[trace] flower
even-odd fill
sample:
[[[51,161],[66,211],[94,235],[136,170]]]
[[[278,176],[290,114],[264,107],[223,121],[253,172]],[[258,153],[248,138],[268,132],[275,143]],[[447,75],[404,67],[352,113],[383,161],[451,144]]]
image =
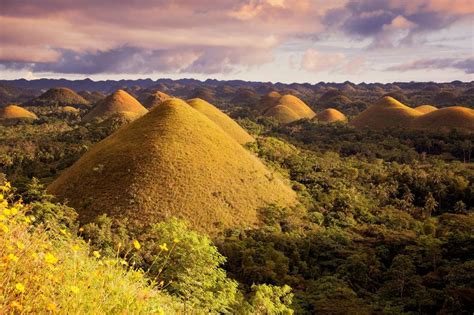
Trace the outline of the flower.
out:
[[[141,248],[141,244],[137,241],[139,240],[133,240],[133,245],[135,248],[135,249],[139,250]]]
[[[79,245],[75,244],[71,246],[71,249],[75,252],[76,252],[80,249]]]
[[[97,258],[100,258],[101,256],[100,252],[98,251],[93,251],[93,255]]]
[[[166,243],[162,243],[164,244],[159,245],[160,249],[164,251],[168,251],[169,250]]]
[[[75,294],[78,294],[80,291],[80,289],[76,286],[70,286],[70,291]]]
[[[57,308],[56,304],[52,302],[50,302],[49,304],[48,302],[47,309],[48,311],[52,312],[56,312]]]
[[[8,233],[9,232],[9,228],[5,225],[4,224],[0,224],[0,228],[4,233]]]
[[[175,238],[174,238],[173,242],[175,243],[179,243],[181,241],[179,239]]]
[[[15,289],[20,292],[22,293],[25,292],[25,287],[22,283],[18,283],[15,285]]]
[[[47,253],[44,258],[47,263],[53,265],[57,263],[58,262],[58,258],[56,258],[53,254],[49,253]]]
[[[15,255],[15,254],[12,253],[8,254],[7,259],[14,262],[17,262],[19,258]]]
[[[25,247],[24,243],[20,242],[17,242],[16,244],[19,250],[20,249],[21,250],[25,249]]]
[[[82,226],[80,229],[79,227],[79,232],[83,232],[84,230],[84,228]]]

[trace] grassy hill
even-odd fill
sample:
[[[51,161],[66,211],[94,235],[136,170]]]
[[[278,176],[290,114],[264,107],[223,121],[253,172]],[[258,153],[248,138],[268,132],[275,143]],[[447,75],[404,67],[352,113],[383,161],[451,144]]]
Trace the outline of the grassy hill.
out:
[[[0,108],[0,123],[7,124],[13,123],[24,120],[35,120],[39,118],[33,113],[23,108],[16,105],[9,105],[2,108]]]
[[[25,106],[65,106],[82,107],[86,107],[90,105],[90,102],[85,99],[81,96],[72,90],[64,87],[60,87],[58,88],[52,88],[47,91],[39,96],[25,103]]]
[[[347,121],[347,118],[344,114],[337,110],[332,108],[330,108],[318,113],[317,118],[318,121],[323,122],[329,123],[339,121],[343,121],[341,122]]]
[[[257,209],[271,203],[290,205],[295,204],[295,193],[257,159],[236,142],[211,120],[181,100],[172,99],[158,106],[148,114],[121,129],[96,145],[49,186],[49,191],[64,200],[68,200],[78,211],[82,221],[87,222],[104,213],[128,220],[130,226],[144,226],[172,216],[187,220],[192,226],[201,231],[215,233],[229,227],[253,226],[258,224]]]

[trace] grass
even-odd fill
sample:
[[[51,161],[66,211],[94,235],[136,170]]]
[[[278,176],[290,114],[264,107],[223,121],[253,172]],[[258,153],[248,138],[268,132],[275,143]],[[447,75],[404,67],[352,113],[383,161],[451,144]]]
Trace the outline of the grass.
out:
[[[14,105],[8,105],[8,106],[1,108],[0,109],[0,122],[4,122],[5,123],[22,120],[35,120],[39,118],[33,113],[21,107]]]
[[[296,195],[277,175],[272,173],[254,156],[241,146],[212,121],[180,99],[171,99],[151,110],[148,114],[125,126],[96,145],[67,170],[62,173],[48,188],[51,193],[69,201],[79,213],[80,220],[87,222],[105,212],[113,217],[127,219],[130,227],[138,228],[161,221],[172,216],[188,221],[196,230],[213,234],[230,227],[248,227],[258,224],[257,209],[271,203],[285,206],[294,204]]]
[[[143,101],[143,105],[147,108],[152,108],[171,98],[172,97],[167,94],[159,91],[156,91],[156,92],[150,95]]]
[[[328,123],[340,121],[343,122],[347,121],[347,117],[344,114],[337,110],[332,108],[329,108],[319,113],[317,116],[318,121]]]
[[[122,90],[118,90],[112,94],[108,96],[103,100],[98,103],[92,110],[83,117],[83,122],[88,122],[92,121],[96,119],[106,119],[115,116],[123,116],[131,120],[135,119],[147,113],[149,111],[138,102],[135,98],[126,92]]]
[[[256,140],[246,132],[241,126],[228,116],[211,104],[199,98],[187,100],[188,104],[195,109],[206,116],[225,131],[229,135],[241,144],[245,144]]]
[[[28,206],[24,206],[20,201],[15,203],[9,202],[9,185],[0,186],[0,314],[44,314],[48,313],[75,314],[159,314],[178,313],[183,311],[182,305],[168,295],[156,289],[154,283],[148,282],[143,271],[130,269],[125,261],[117,257],[101,257],[101,253],[96,251],[91,253],[89,247],[84,241],[56,223],[50,224],[34,224],[34,217],[28,215]]]

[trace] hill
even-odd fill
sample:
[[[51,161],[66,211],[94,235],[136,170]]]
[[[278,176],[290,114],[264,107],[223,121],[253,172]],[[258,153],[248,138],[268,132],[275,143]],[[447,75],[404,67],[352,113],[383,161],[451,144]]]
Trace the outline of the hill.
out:
[[[145,97],[145,99],[143,101],[143,105],[147,108],[151,108],[158,105],[167,100],[171,98],[171,96],[165,93],[160,91],[157,91]]]
[[[264,116],[272,118],[281,123],[286,124],[301,119],[299,115],[297,114],[291,109],[286,106],[282,105],[278,105],[273,107],[272,107],[265,111]]]
[[[85,99],[81,96],[72,90],[68,88],[61,87],[59,88],[52,88],[47,91],[39,96],[25,103],[25,106],[67,106],[80,107],[84,108],[89,106],[90,102]]]
[[[4,107],[0,108],[0,123],[7,124],[15,123],[21,121],[35,120],[39,118],[33,113],[23,108],[16,105],[9,105]]]
[[[301,119],[306,118],[310,119],[315,117],[316,115],[314,111],[300,99],[292,95],[287,94],[282,96],[277,92],[271,92],[262,98],[260,106],[263,110],[262,112],[264,116],[271,117],[282,123],[287,123]]]
[[[232,119],[217,108],[211,104],[199,98],[187,100],[188,104],[192,106],[192,107],[206,116],[220,127],[229,135],[241,144],[246,144],[246,143],[255,141],[255,139],[251,136],[238,124]]]
[[[66,199],[78,210],[81,221],[87,222],[106,212],[110,216],[127,220],[129,226],[139,228],[162,220],[169,217],[175,217],[187,220],[195,229],[213,234],[231,227],[249,227],[258,223],[257,209],[271,203],[290,205],[295,203],[295,193],[265,167],[260,161],[241,146],[212,121],[183,101],[176,99],[171,99],[159,105],[146,115],[127,125],[97,144],[49,186],[49,191],[62,199]]]
[[[401,103],[395,99],[389,96],[385,96],[376,103],[365,110],[355,117],[350,123],[352,125],[358,128],[366,127],[370,129],[383,129],[409,126],[416,117],[422,115],[420,112]]]
[[[344,114],[337,110],[332,108],[329,108],[317,114],[317,120],[321,122],[330,123],[339,121],[343,122],[347,121],[347,118]]]
[[[457,106],[453,106],[437,110],[418,117],[412,122],[412,127],[418,129],[441,130],[461,129],[461,130],[474,131],[474,110],[468,108]]]
[[[89,122],[95,119],[105,119],[109,118],[113,116],[123,116],[130,120],[133,120],[147,113],[149,111],[144,107],[132,96],[126,92],[122,90],[118,90],[112,94],[108,96],[103,100],[98,103],[92,110],[83,117],[83,122]]]
[[[415,108],[413,108],[423,114],[426,114],[439,109],[434,106],[430,105],[422,105]]]

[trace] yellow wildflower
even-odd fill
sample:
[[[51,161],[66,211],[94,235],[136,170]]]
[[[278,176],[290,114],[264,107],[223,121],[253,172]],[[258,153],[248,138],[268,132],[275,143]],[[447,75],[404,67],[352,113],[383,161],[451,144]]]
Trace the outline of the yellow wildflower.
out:
[[[135,249],[139,250],[141,248],[141,244],[137,241],[139,240],[133,240],[133,245],[135,248]]]
[[[18,283],[15,285],[15,289],[20,292],[22,293],[25,292],[25,287],[22,283]]]
[[[48,311],[52,312],[56,312],[57,308],[56,304],[52,302],[50,302],[49,304],[48,302],[47,309]]]
[[[93,251],[93,255],[97,258],[100,258],[101,256],[100,252],[98,251]]]
[[[120,263],[125,266],[128,265],[127,261],[123,260],[121,260]]]
[[[4,233],[8,233],[9,232],[9,228],[5,225],[4,224],[0,224],[0,228]]]
[[[17,242],[16,244],[18,249],[22,250],[26,248],[25,247],[24,243],[20,242]]]
[[[84,228],[82,226],[80,229],[79,227],[79,232],[83,232],[84,230]]]
[[[71,245],[73,246],[71,247],[74,252],[77,252],[80,248],[80,246],[76,244],[73,244],[75,245]]]
[[[14,262],[17,262],[19,258],[15,255],[15,254],[12,253],[8,254],[7,259]]]
[[[181,241],[179,239],[175,238],[174,238],[173,242],[175,243],[179,243]]]
[[[58,258],[56,258],[53,254],[49,253],[47,253],[44,258],[46,262],[53,265],[57,263],[58,262]]]
[[[80,291],[80,289],[76,286],[70,286],[70,291],[75,294],[78,294]]]
[[[164,251],[168,251],[169,250],[167,246],[167,243],[162,243],[164,244],[159,245],[160,249]]]

